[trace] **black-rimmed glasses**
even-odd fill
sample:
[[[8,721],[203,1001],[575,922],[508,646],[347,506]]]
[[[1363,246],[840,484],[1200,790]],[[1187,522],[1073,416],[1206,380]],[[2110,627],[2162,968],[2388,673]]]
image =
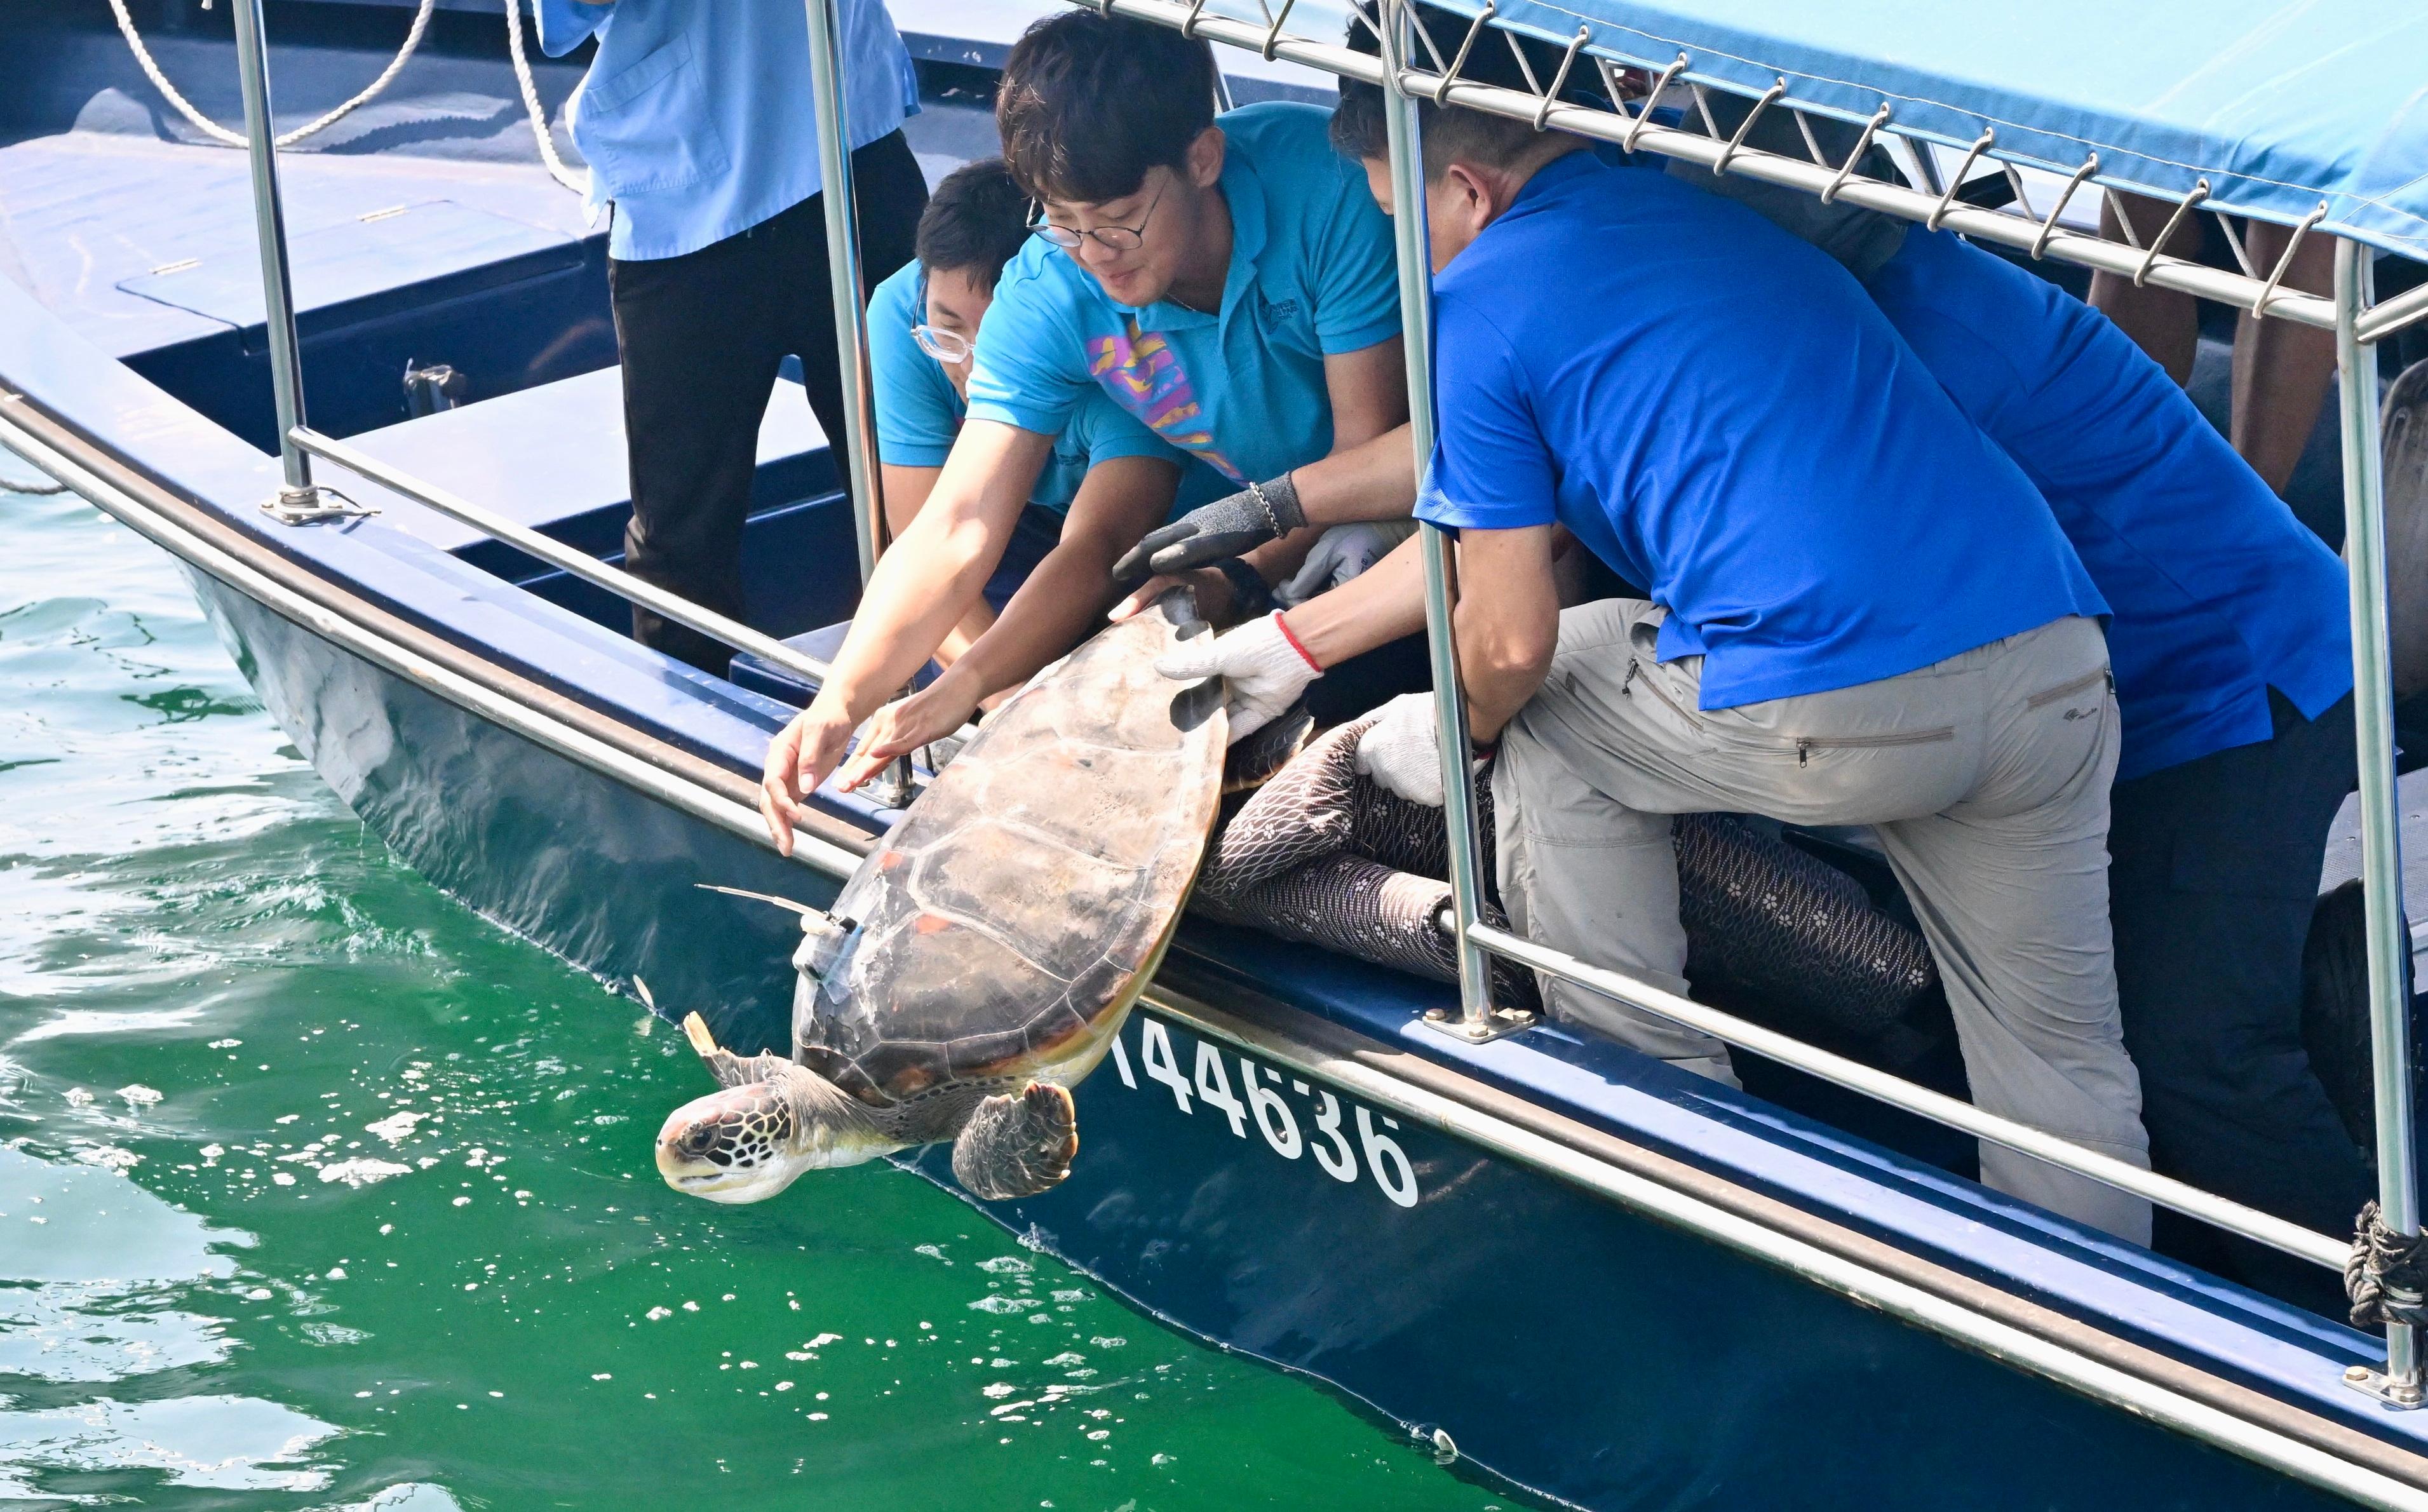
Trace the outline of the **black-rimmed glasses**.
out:
[[[1055,225],[1044,221],[1042,203],[1033,202],[1028,228],[1031,233],[1066,251],[1077,250],[1083,238],[1093,238],[1102,246],[1113,251],[1131,251],[1142,246],[1143,233],[1170,183],[1169,179],[1158,189],[1135,227],[1114,225],[1082,229]]]

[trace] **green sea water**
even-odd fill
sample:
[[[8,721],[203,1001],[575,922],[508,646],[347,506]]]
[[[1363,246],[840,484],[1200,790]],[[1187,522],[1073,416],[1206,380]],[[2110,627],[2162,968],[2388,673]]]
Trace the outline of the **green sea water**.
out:
[[[0,1505],[199,1509],[745,1508],[1505,1508],[1514,1504],[1319,1387],[1173,1334],[915,1177],[881,1166],[823,1175],[762,1207],[722,1209],[671,1193],[653,1173],[648,1145],[664,1112],[708,1086],[679,1036],[583,975],[472,916],[404,868],[335,799],[253,698],[165,557],[74,499],[0,494]]]

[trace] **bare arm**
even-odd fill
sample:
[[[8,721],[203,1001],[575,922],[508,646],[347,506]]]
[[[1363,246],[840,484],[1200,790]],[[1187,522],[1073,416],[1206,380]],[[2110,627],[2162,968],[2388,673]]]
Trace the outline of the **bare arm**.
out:
[[[1349,451],[1406,423],[1409,416],[1403,338],[1396,336],[1364,349],[1324,357],[1325,383],[1333,415],[1333,456]]]
[[[1117,593],[1109,575],[1114,560],[1168,514],[1179,476],[1177,466],[1157,457],[1112,458],[1091,468],[1073,502],[1058,542],[1012,598],[995,623],[930,686],[878,712],[861,746],[840,769],[838,786],[850,791],[896,757],[960,729],[986,698],[1022,683],[1088,635]]]
[[[1327,457],[1311,466],[1319,469],[1406,425],[1408,411],[1403,339],[1396,336],[1358,351],[1326,355],[1323,360],[1326,391],[1332,414],[1332,443]],[[1386,501],[1383,513],[1339,515],[1337,521],[1307,512],[1308,526],[1245,553],[1243,559],[1270,583],[1282,582],[1297,570],[1324,525],[1347,519],[1393,518]],[[1353,507],[1374,493],[1366,474],[1377,458],[1364,458],[1361,463],[1345,465],[1324,475],[1342,494],[1344,507]],[[1396,514],[1404,515],[1414,506],[1413,469]],[[1292,473],[1304,509],[1305,468]]]
[[[1477,740],[1492,740],[1534,694],[1547,673],[1556,647],[1559,605],[1553,569],[1553,527],[1547,525],[1505,530],[1468,529],[1461,534],[1458,551],[1459,591],[1454,618],[1461,679],[1468,698],[1470,734]]]
[[[1338,451],[1292,473],[1300,502],[1310,526],[1320,528],[1348,522],[1406,518],[1412,514],[1418,483],[1412,427],[1404,422],[1353,448]]]
[[[897,540],[909,529],[933,490],[943,469],[938,467],[880,464],[880,476],[889,536]]]
[[[1051,447],[1051,437],[993,421],[973,420],[964,425],[932,490],[917,516],[878,564],[846,637],[815,700],[771,743],[763,777],[762,808],[779,850],[789,854],[791,827],[807,794],[832,773],[856,726],[883,704],[925,663],[978,596],[1009,539]]]
[[[1410,537],[1362,574],[1284,613],[1283,621],[1291,635],[1319,667],[1328,670],[1353,656],[1423,629],[1425,620],[1419,537]]]

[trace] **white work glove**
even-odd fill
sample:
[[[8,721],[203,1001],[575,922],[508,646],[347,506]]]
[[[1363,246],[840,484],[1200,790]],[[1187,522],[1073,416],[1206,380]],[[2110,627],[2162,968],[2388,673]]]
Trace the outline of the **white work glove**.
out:
[[[1238,742],[1288,709],[1322,671],[1289,639],[1277,612],[1216,636],[1202,636],[1159,659],[1155,666],[1161,675],[1184,682],[1220,676],[1225,684],[1229,741]]]
[[[1403,799],[1435,809],[1445,804],[1433,695],[1428,692],[1401,695],[1384,705],[1374,723],[1359,738],[1354,756],[1355,770]]]
[[[1332,527],[1320,537],[1298,571],[1273,591],[1274,601],[1286,609],[1314,598],[1365,572],[1404,540],[1414,528],[1414,521],[1353,522]]]

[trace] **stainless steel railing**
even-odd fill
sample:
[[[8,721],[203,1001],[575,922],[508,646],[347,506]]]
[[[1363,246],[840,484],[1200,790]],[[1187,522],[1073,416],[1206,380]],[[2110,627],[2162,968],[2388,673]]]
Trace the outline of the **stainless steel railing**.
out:
[[[299,425],[287,432],[287,441],[299,452],[329,461],[423,506],[505,543],[570,575],[730,647],[748,652],[822,686],[829,667],[780,641],[699,605],[379,460],[352,446]]]

